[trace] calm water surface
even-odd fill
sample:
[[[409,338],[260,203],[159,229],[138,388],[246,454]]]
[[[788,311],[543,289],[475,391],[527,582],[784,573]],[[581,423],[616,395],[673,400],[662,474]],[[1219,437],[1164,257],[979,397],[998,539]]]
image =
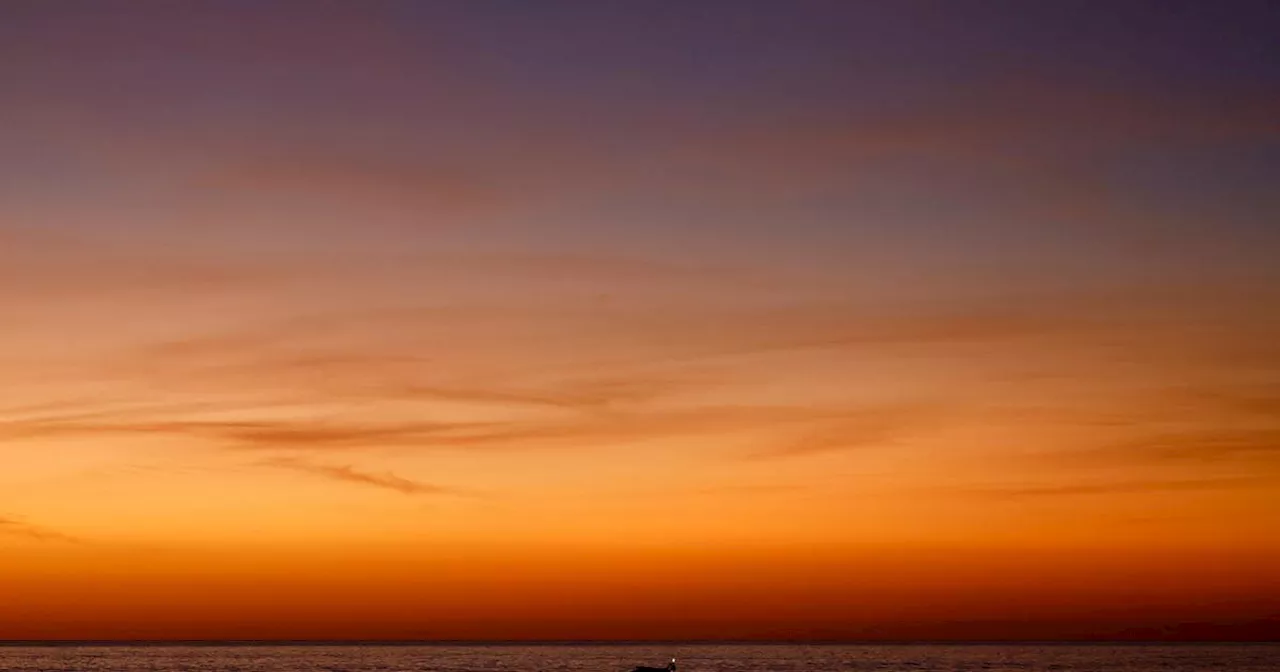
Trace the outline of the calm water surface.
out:
[[[753,646],[687,645],[657,646],[406,646],[74,647],[0,647],[0,671],[81,672],[146,672],[175,671],[208,672],[381,671],[474,672],[627,672],[637,664],[663,665],[672,655],[679,659],[680,672],[837,672],[880,671],[951,672],[977,670],[996,672],[1280,672],[1280,644],[1257,645],[1107,646],[1081,645],[1021,645]]]

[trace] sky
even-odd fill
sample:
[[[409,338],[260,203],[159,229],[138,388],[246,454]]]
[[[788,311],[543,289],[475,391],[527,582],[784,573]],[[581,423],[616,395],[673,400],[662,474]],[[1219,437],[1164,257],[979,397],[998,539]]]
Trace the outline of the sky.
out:
[[[8,1],[0,10],[0,639],[1277,639],[1280,631],[1280,115],[1280,6],[1273,2],[935,0],[274,2]]]

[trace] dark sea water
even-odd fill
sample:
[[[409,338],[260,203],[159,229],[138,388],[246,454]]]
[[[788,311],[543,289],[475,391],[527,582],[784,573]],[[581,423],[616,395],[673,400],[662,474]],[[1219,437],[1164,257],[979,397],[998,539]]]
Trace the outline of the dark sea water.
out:
[[[1280,644],[1249,645],[935,645],[797,646],[790,645],[498,646],[216,646],[0,647],[0,671],[150,672],[169,671],[283,672],[306,671],[353,672],[376,671],[479,672],[628,672],[637,664],[661,666],[673,656],[678,658],[680,672],[822,672],[853,671],[1130,672],[1280,672]]]

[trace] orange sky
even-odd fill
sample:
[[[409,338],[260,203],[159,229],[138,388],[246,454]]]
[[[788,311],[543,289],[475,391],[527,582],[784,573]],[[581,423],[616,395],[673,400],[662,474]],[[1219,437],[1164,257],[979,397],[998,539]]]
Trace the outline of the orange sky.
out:
[[[1151,637],[1199,623],[1223,637],[1275,636],[1280,606],[1280,319],[1273,222],[1280,208],[1263,175],[1275,157],[1274,97],[1243,75],[1212,95],[1180,79],[1137,87],[1045,60],[1036,79],[988,62],[943,15],[827,5],[764,9],[742,36],[671,10],[686,34],[615,11],[556,10],[552,21],[618,28],[619,42],[576,36],[585,63],[558,51],[562,34],[517,11],[505,18],[387,3],[347,16],[281,3],[275,10],[196,13],[0,8],[0,57],[15,81],[0,106],[0,208],[0,639],[1009,638]],[[848,72],[816,64],[847,47],[824,24],[896,26],[929,24],[942,44],[922,82],[908,61]],[[468,48],[466,34],[496,30],[499,53]],[[1187,36],[1166,26],[1149,55]],[[841,92],[854,79],[887,104]],[[798,34],[769,31],[790,10]],[[954,56],[968,88],[946,84]]]

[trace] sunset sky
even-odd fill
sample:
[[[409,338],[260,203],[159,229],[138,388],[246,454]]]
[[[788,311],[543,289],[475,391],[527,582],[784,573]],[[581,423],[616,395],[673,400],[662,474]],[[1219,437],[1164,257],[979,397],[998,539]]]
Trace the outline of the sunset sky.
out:
[[[85,639],[1280,638],[1280,55],[1278,2],[926,0],[380,1],[8,1],[0,2],[0,639]]]

